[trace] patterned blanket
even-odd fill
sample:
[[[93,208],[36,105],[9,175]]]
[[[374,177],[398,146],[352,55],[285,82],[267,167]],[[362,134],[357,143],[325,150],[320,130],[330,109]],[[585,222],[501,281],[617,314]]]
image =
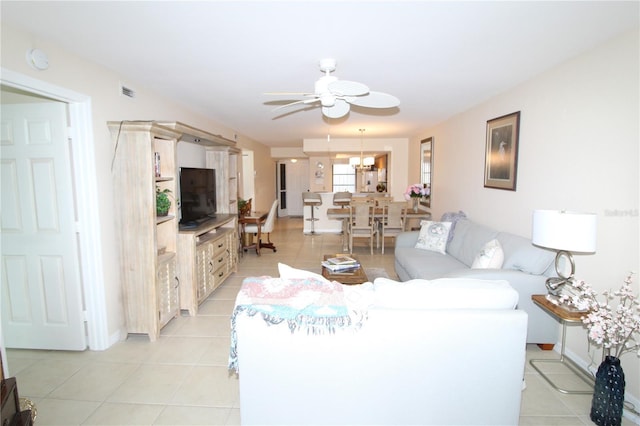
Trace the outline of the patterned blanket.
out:
[[[304,331],[309,334],[315,334],[334,333],[337,329],[360,329],[366,317],[366,311],[347,307],[344,295],[343,285],[336,282],[327,282],[315,278],[287,279],[267,277],[250,277],[245,279],[236,299],[236,305],[231,318],[231,344],[229,362],[229,368],[238,372],[236,322],[238,315],[246,315],[251,316],[260,315],[268,325],[286,324],[291,332]]]

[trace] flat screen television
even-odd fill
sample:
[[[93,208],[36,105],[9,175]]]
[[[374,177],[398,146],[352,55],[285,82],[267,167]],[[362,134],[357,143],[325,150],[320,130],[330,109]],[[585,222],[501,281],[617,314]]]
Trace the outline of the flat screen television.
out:
[[[184,227],[194,227],[210,219],[215,218],[216,210],[216,178],[215,169],[181,167],[180,170],[180,196],[181,216],[180,225]]]

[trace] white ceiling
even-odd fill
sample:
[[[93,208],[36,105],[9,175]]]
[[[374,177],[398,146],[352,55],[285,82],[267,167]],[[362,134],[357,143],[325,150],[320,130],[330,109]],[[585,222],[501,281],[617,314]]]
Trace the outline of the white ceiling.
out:
[[[329,1],[245,1],[41,2],[1,1],[2,21],[25,29],[118,72],[134,90],[145,87],[180,102],[250,138],[272,146],[301,146],[303,138],[342,137],[359,137],[358,128],[366,128],[366,137],[413,137],[426,128],[467,109],[621,33],[639,26],[639,2],[594,1],[542,2]],[[283,97],[265,96],[264,92],[282,91],[313,92],[313,84],[321,75],[317,61],[327,57],[337,59],[336,77],[365,83],[373,90],[389,93],[401,99],[400,107],[390,111],[353,108],[346,118],[327,121],[316,106],[273,111]],[[53,67],[57,58],[50,58]]]

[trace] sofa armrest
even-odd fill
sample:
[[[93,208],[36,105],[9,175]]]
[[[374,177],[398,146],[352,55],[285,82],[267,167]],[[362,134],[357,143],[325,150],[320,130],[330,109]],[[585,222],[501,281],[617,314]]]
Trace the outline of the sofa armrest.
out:
[[[500,280],[505,280],[519,293],[518,309],[528,312],[529,318],[527,343],[555,344],[557,342],[559,325],[555,318],[548,314],[537,306],[530,297],[535,294],[547,294],[545,282],[547,277],[543,275],[535,275],[526,273],[518,270],[506,269],[458,269],[443,276],[446,277],[455,278],[462,277],[479,279]]]
[[[397,235],[395,245],[396,248],[401,247],[407,247],[412,248],[416,245],[419,235],[419,231],[411,231],[409,232],[404,232]]]
[[[504,280],[508,281],[510,285],[520,293],[521,298],[526,295],[539,294],[546,294],[545,276],[528,274],[518,270],[502,269],[460,269],[442,276],[446,278],[470,278],[490,280]]]

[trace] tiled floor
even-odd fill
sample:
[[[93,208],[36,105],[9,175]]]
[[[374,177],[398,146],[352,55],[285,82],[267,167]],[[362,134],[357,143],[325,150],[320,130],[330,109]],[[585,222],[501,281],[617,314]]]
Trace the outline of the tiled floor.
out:
[[[38,412],[36,425],[231,425],[240,423],[237,377],[229,374],[226,366],[229,346],[229,319],[237,292],[244,277],[260,275],[277,276],[277,263],[282,262],[296,267],[318,271],[321,254],[341,252],[341,236],[335,235],[303,236],[301,218],[278,219],[272,240],[277,245],[277,253],[266,249],[259,258],[254,252],[246,253],[240,261],[238,273],[233,275],[202,304],[196,317],[182,315],[163,328],[161,339],[151,344],[146,336],[132,336],[104,351],[67,352],[20,350],[11,349],[7,351],[10,374],[17,377],[20,394],[35,402]],[[527,362],[520,425],[589,425],[590,395],[564,395],[552,389]],[[395,278],[392,249],[370,255],[366,242],[359,242],[355,250],[365,267],[385,268],[391,277]],[[527,357],[557,357],[556,352],[545,352],[530,344]],[[553,376],[564,382],[579,386],[571,374],[560,371]],[[625,420],[622,425],[633,425]]]

